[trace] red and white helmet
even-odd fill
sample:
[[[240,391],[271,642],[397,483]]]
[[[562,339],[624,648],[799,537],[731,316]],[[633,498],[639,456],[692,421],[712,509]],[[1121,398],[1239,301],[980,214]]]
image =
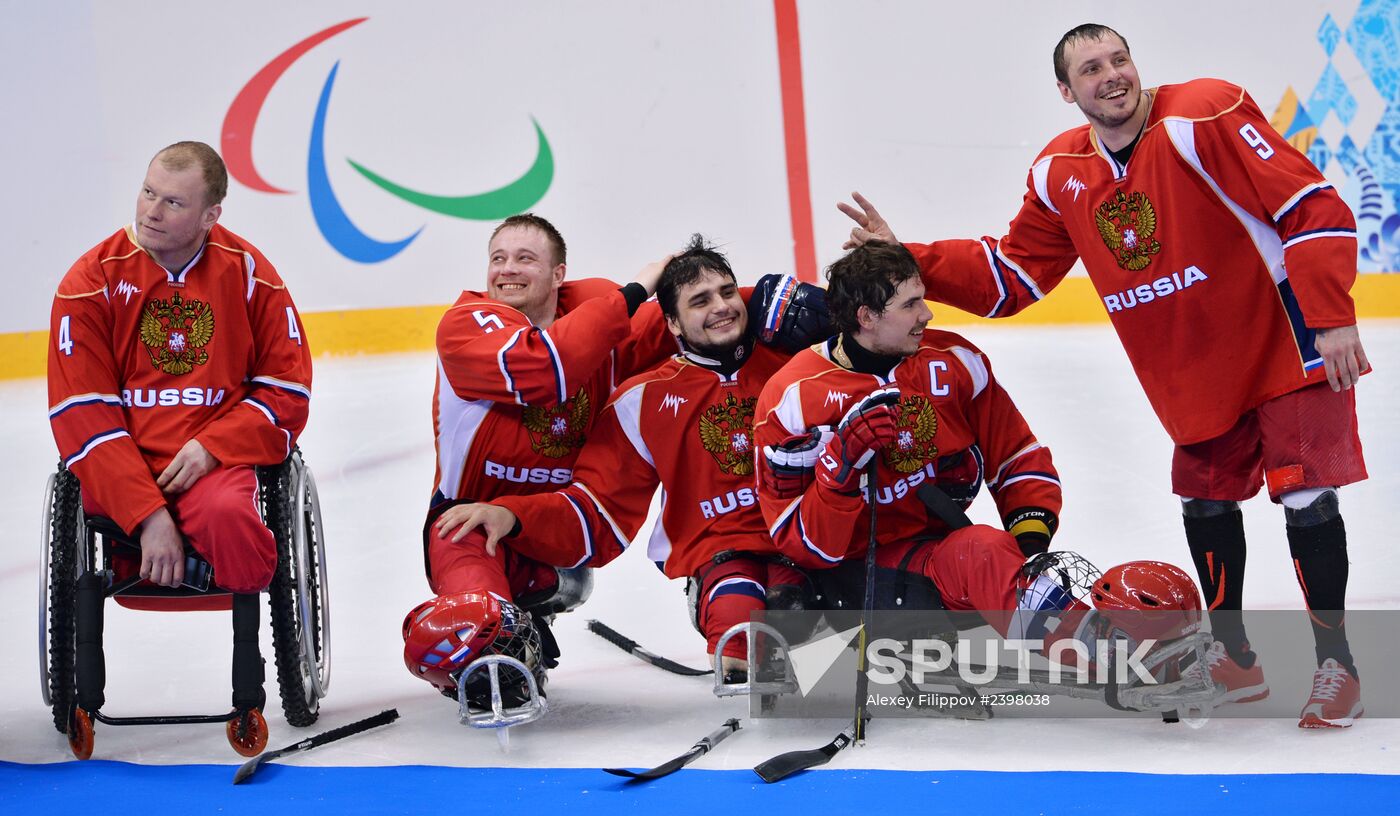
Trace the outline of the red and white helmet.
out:
[[[403,622],[404,660],[408,671],[444,691],[456,692],[456,673],[489,648],[496,638],[502,619],[501,601],[489,594],[472,592],[440,596],[421,603],[408,613]]]
[[[1196,632],[1202,621],[1202,603],[1195,582],[1183,571],[1172,564],[1156,561],[1132,561],[1108,569],[1094,582],[1090,594],[1093,604],[1111,623],[1114,628],[1124,632],[1138,642],[1149,639],[1160,641],[1176,639]]]

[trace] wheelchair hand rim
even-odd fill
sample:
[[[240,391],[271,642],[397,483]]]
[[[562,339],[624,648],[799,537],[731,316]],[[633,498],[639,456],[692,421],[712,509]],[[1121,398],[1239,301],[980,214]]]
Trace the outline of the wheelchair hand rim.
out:
[[[48,642],[49,630],[50,551],[52,546],[53,501],[58,472],[50,474],[46,483],[44,503],[41,512],[41,558],[38,625],[39,669],[41,694],[44,707],[52,707],[52,701],[50,689],[49,656]]]
[[[314,474],[298,460],[296,470],[293,542],[289,548],[297,585],[297,610],[302,636],[299,644],[309,703],[324,698],[328,692],[330,680],[330,627],[329,595],[326,572],[324,530]],[[317,570],[317,603],[313,612],[307,569],[312,566]],[[313,555],[307,524],[308,509],[320,546]],[[316,655],[315,637],[318,633],[321,644],[320,657]],[[316,614],[320,620],[312,620]]]

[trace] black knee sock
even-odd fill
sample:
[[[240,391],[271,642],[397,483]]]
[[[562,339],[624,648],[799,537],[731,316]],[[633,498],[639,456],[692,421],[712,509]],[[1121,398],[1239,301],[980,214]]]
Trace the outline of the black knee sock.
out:
[[[1232,658],[1246,668],[1253,665],[1254,655],[1249,649],[1241,609],[1246,557],[1246,549],[1241,510],[1235,509],[1222,514],[1203,518],[1188,516],[1183,517],[1187,540],[1205,598],[1214,637],[1222,642]]]
[[[1329,658],[1334,658],[1356,676],[1356,670],[1347,639],[1344,624],[1345,596],[1349,570],[1344,523],[1342,517],[1335,517],[1321,524],[1303,527],[1287,526],[1287,534],[1296,574],[1307,604],[1316,644],[1316,654],[1319,664]]]

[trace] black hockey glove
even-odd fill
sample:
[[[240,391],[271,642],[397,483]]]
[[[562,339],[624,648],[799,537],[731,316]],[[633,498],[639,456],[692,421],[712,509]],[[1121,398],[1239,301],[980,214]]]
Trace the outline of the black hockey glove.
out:
[[[799,282],[791,275],[768,274],[761,278],[748,302],[748,318],[752,333],[761,342],[794,353],[827,339],[837,332],[826,307],[825,290],[813,284]]]

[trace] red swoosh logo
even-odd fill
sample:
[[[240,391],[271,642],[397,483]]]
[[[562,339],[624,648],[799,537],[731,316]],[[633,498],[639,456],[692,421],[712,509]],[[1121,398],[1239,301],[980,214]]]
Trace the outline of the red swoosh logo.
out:
[[[357,18],[334,25],[304,39],[282,53],[257,72],[239,92],[227,112],[222,128],[221,152],[230,175],[246,187],[262,192],[285,195],[291,191],[275,187],[261,177],[253,164],[252,151],[252,137],[258,116],[269,93],[282,74],[306,52],[328,39],[363,22],[369,18]]]

